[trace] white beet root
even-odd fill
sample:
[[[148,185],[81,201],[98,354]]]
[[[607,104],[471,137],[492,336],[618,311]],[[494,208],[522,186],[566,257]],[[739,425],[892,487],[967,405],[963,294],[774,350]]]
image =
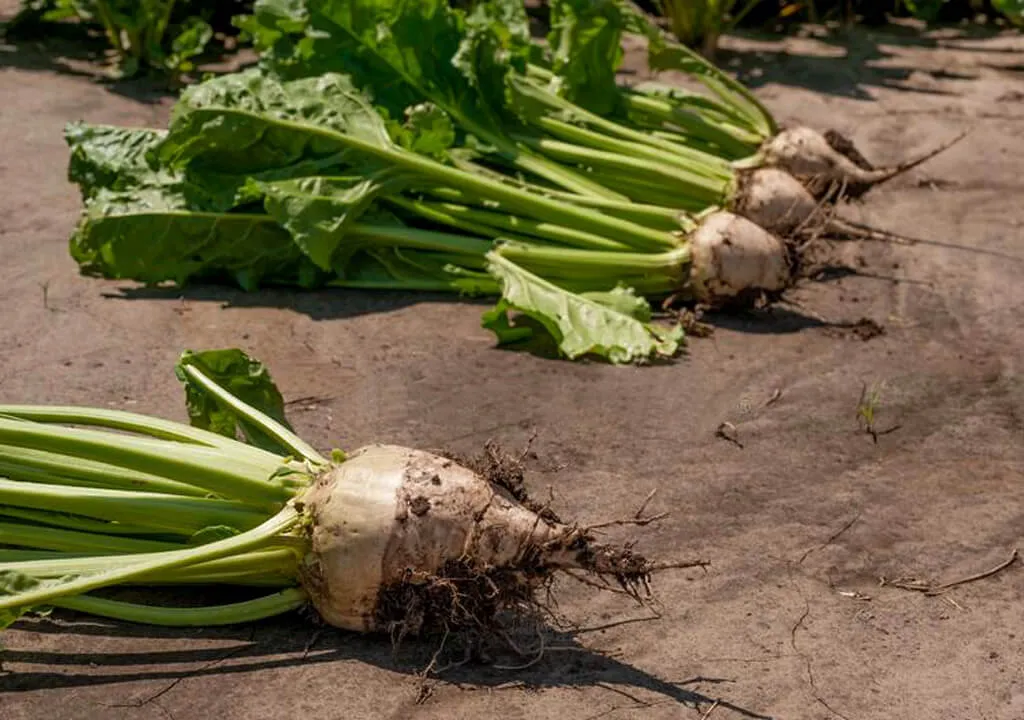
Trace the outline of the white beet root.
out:
[[[372,445],[359,450],[321,476],[300,501],[311,522],[311,550],[302,566],[302,583],[318,613],[331,625],[360,632],[382,631],[379,610],[383,590],[390,587],[421,584],[441,575],[450,561],[468,562],[479,569],[514,568],[539,561],[547,568],[578,567],[579,543],[573,551],[567,545],[581,537],[578,530],[546,521],[510,497],[508,493],[452,460],[417,450],[387,445]]]
[[[800,231],[819,232],[834,238],[876,240],[882,239],[899,240],[897,235],[858,224],[838,216],[832,207],[824,207],[801,182],[787,172],[776,168],[759,168],[741,173],[737,192],[731,204],[731,211],[748,219],[777,236],[789,238]]]
[[[732,210],[772,233],[785,237],[812,218],[820,209],[818,202],[800,181],[787,172],[778,168],[764,167],[742,173],[737,194],[732,204]]]
[[[863,176],[867,173],[875,172],[862,169],[845,156],[833,149],[823,135],[808,127],[797,127],[782,131],[765,143],[762,149],[767,166],[782,168],[794,176],[841,181],[845,179],[864,183]]]
[[[725,211],[716,211],[703,219],[698,229],[689,236],[691,252],[690,285],[697,300],[713,305],[718,305],[754,292],[780,292],[791,285],[790,261],[785,243],[779,238],[748,219]]]
[[[810,128],[801,126],[784,130],[766,142],[761,149],[766,166],[778,167],[807,182],[812,191],[818,192],[834,183],[845,185],[850,195],[861,195],[873,186],[893,178],[919,165],[941,153],[966,136],[966,131],[933,149],[911,159],[890,167],[871,169],[862,168],[847,156],[837,151],[822,134]]]

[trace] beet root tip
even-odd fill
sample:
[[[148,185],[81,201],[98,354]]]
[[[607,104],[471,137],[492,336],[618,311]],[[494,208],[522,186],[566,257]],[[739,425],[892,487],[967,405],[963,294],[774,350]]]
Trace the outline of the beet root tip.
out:
[[[781,168],[801,180],[815,197],[827,196],[836,187],[840,187],[842,197],[854,198],[859,197],[872,188],[905,173],[944,152],[964,138],[971,130],[967,130],[933,148],[903,162],[887,167],[872,167],[853,146],[836,149],[834,141],[808,127],[800,126],[782,131],[763,145],[761,150],[766,166]]]

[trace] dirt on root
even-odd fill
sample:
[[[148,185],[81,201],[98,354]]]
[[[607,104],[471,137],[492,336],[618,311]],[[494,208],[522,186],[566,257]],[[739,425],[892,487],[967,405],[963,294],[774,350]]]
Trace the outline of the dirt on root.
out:
[[[435,576],[410,576],[381,589],[375,621],[389,634],[396,649],[410,636],[439,643],[439,648],[425,672],[436,673],[438,662],[444,668],[457,661],[442,653],[463,652],[463,661],[481,660],[500,654],[524,655],[522,648],[510,635],[525,624],[536,628],[549,621],[559,621],[553,585],[560,568],[550,563],[550,557],[574,557],[576,578],[596,588],[623,593],[642,605],[649,598],[651,573],[658,566],[633,550],[631,541],[617,546],[598,543],[591,529],[565,523],[549,505],[533,499],[527,488],[525,459],[531,455],[532,436],[523,451],[512,454],[492,439],[485,442],[482,451],[473,454],[441,449],[437,454],[470,469],[547,522],[564,526],[564,531],[545,543],[522,548],[519,561],[512,567],[481,566],[470,557],[448,562]],[[647,524],[658,518],[641,518],[638,512],[632,520],[626,519],[623,524]],[[524,654],[537,655],[541,650],[534,646]],[[430,504],[422,497],[424,514]]]
[[[516,671],[471,662],[452,670],[425,697],[419,677],[438,646],[408,641],[395,653],[386,637],[367,638],[323,628],[298,615],[230,628],[158,629],[62,614],[19,624],[2,635],[0,717],[131,720],[267,720],[297,713],[310,720],[378,718],[788,718],[869,720],[1024,717],[1024,565],[1018,559],[992,574],[1024,540],[1024,272],[1021,132],[1024,122],[1023,38],[947,28],[927,33],[901,27],[832,35],[726,38],[718,61],[745,78],[782,121],[841,131],[874,165],[889,166],[975,123],[976,131],[949,151],[842,210],[854,219],[937,244],[836,243],[834,271],[800,285],[780,306],[745,315],[705,313],[714,335],[691,341],[685,358],[641,369],[562,361],[499,348],[479,325],[481,305],[430,294],[265,291],[253,294],[212,286],[172,292],[79,277],[66,249],[79,209],[77,190],[67,183],[62,127],[69,120],[161,127],[172,101],[144,83],[99,84],[88,59],[59,64],[36,44],[0,46],[0,250],[0,394],[4,402],[86,404],[187,418],[172,367],[181,349],[239,346],[270,364],[299,433],[322,449],[387,442],[470,453],[489,437],[518,448],[534,433],[538,461],[528,460],[524,484],[560,514],[595,524],[627,515],[657,488],[649,510],[672,514],[646,529],[607,526],[602,543],[638,538],[637,550],[654,558],[701,557],[711,566],[655,575],[656,611],[568,579],[556,581],[559,613],[576,623],[575,631],[543,630],[544,657]],[[855,343],[832,333],[863,318],[885,327],[886,333]],[[647,77],[637,52],[629,51],[627,79]],[[866,434],[861,420],[868,404],[877,439]]]
[[[825,139],[831,148],[845,156],[863,170],[873,170],[874,166],[861,153],[852,139],[835,129],[830,129],[824,132]]]
[[[441,449],[438,453],[468,468],[509,493],[514,499],[544,519],[554,523],[563,522],[549,503],[542,503],[531,496],[526,486],[526,468],[525,461],[531,454],[536,457],[530,448],[536,436],[532,436],[519,454],[509,452],[493,439],[488,439],[484,444],[482,451],[475,453],[463,453],[449,449]]]

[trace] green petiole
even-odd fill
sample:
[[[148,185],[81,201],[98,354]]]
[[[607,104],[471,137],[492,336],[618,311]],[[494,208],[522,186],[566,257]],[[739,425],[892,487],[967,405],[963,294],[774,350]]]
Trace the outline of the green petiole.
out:
[[[680,285],[688,267],[690,253],[689,246],[683,246],[671,251],[656,254],[632,253],[614,253],[563,248],[550,248],[511,242],[500,245],[497,252],[502,256],[533,272],[549,277],[577,278],[582,277],[606,276],[613,281],[621,276],[640,275],[661,275],[672,278],[677,278]]]
[[[0,610],[36,607],[58,598],[82,594],[106,586],[125,583],[139,578],[186,567],[255,549],[272,541],[278,535],[292,530],[301,519],[298,513],[292,506],[287,506],[277,514],[251,530],[236,536],[197,547],[164,552],[133,558],[128,562],[121,556],[119,567],[70,579],[43,581],[33,588],[12,596],[0,596]],[[16,566],[5,568],[9,572],[17,572]]]
[[[429,158],[391,146],[382,146],[366,140],[333,130],[275,117],[274,122],[283,128],[315,136],[418,174],[425,179],[473,193],[485,198],[502,201],[513,211],[536,219],[558,223],[608,237],[640,250],[664,248],[665,234],[619,218],[608,216],[579,207],[565,204],[437,162]],[[248,118],[261,119],[257,114],[232,108],[219,108],[215,110],[195,109],[192,113],[214,112],[219,116],[233,114]]]
[[[290,492],[267,480],[283,461],[254,463],[248,452],[235,455],[225,449],[122,435],[115,444],[111,442],[109,433],[87,429],[46,425],[29,421],[0,418],[0,443],[31,449],[61,452],[88,460],[115,464],[128,469],[149,473],[197,486],[219,495],[235,498],[265,508],[273,507],[290,497]]]
[[[619,154],[629,157],[641,158],[674,167],[684,173],[727,180],[733,175],[730,166],[726,160],[688,148],[690,154],[684,155],[612,138],[570,124],[554,118],[544,117],[536,120],[536,125],[557,139],[598,150]]]
[[[288,547],[275,547],[242,553],[211,561],[197,563],[180,569],[164,570],[138,576],[135,580],[140,584],[162,584],[232,582],[231,578],[275,577],[294,578],[297,573],[299,558],[296,550]],[[75,557],[63,553],[60,557],[40,558],[36,559],[27,557],[22,561],[12,561],[6,569],[39,579],[60,578],[70,574],[90,575],[115,570],[125,565],[125,561],[115,556],[99,556]],[[155,560],[161,557],[160,553],[137,554],[132,558],[132,562],[142,562]],[[278,538],[274,543],[287,541],[289,538]]]
[[[0,479],[0,504],[33,509],[44,508],[49,511],[77,514],[113,522],[123,522],[152,529],[190,535],[211,526],[224,526],[240,529],[248,529],[256,526],[265,518],[265,514],[239,502],[212,498],[197,498],[151,493],[68,486],[57,486]]]
[[[214,626],[250,622],[264,619],[300,608],[308,602],[308,595],[300,588],[289,588],[260,598],[231,604],[190,608],[155,606],[130,603],[84,595],[60,598],[52,602],[53,606],[79,611],[106,618],[159,626],[186,627]]]
[[[20,523],[0,521],[0,544],[72,553],[119,554],[146,553],[178,549],[178,545],[156,541],[121,537]]]
[[[39,482],[54,485],[86,485],[100,488],[117,489],[129,489],[183,496],[202,497],[210,494],[201,488],[146,473],[126,469],[113,464],[82,460],[71,456],[0,444],[0,476],[27,482]]]
[[[639,157],[592,149],[573,144],[546,138],[529,138],[517,136],[520,141],[554,158],[567,162],[577,163],[590,168],[607,170],[616,173],[625,173],[628,179],[636,178],[648,182],[657,182],[664,186],[672,187],[689,200],[699,202],[705,207],[722,203],[731,181],[727,179],[706,177],[668,164]]]
[[[568,227],[499,212],[471,208],[464,205],[449,203],[421,203],[417,206],[445,214],[458,220],[470,222],[497,230],[503,234],[507,232],[535,237],[547,241],[584,249],[626,252],[629,247],[602,237]]]
[[[171,538],[178,542],[185,542],[189,536],[182,534],[178,535],[143,525],[132,525],[127,523],[106,521],[80,515],[43,509],[37,509],[0,505],[0,516],[36,523],[56,528],[108,535],[141,537],[147,539]]]

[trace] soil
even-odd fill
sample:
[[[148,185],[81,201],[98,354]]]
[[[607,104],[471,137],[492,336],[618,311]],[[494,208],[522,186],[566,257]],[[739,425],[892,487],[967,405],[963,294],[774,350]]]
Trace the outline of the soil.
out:
[[[621,596],[566,580],[556,583],[560,612],[579,625],[577,632],[551,631],[543,658],[519,671],[468,663],[429,683],[421,677],[435,647],[335,632],[299,615],[228,629],[160,630],[57,613],[3,633],[0,715],[6,720],[105,718],[112,720],[407,718],[787,718],[1020,720],[1024,715],[1024,562],[931,596],[906,579],[941,585],[1001,565],[1024,540],[1024,269],[1021,134],[1024,122],[1021,36],[900,27],[830,36],[726,38],[719,61],[740,74],[781,118],[844,133],[874,165],[891,164],[973,125],[976,131],[947,153],[842,209],[847,216],[934,244],[847,243],[834,248],[832,269],[807,282],[774,309],[742,316],[706,314],[714,336],[693,341],[680,361],[639,368],[556,361],[540,351],[500,350],[479,324],[481,305],[440,296],[358,292],[244,292],[205,286],[177,294],[79,277],[65,247],[80,204],[68,182],[61,128],[67,120],[160,126],[172,100],[144,83],[100,83],[87,57],[58,62],[34,44],[0,46],[0,249],[0,392],[5,403],[88,403],[185,419],[182,394],[171,368],[181,349],[239,346],[269,363],[300,434],[321,448],[392,442],[473,455],[489,438],[518,449],[535,433],[525,484],[561,515],[592,524],[628,515],[656,488],[647,512],[672,512],[659,524],[608,529],[607,540],[637,539],[637,551],[659,560],[707,559],[709,568],[660,572],[653,579],[660,617]],[[872,433],[865,431],[863,397],[872,397]]]

